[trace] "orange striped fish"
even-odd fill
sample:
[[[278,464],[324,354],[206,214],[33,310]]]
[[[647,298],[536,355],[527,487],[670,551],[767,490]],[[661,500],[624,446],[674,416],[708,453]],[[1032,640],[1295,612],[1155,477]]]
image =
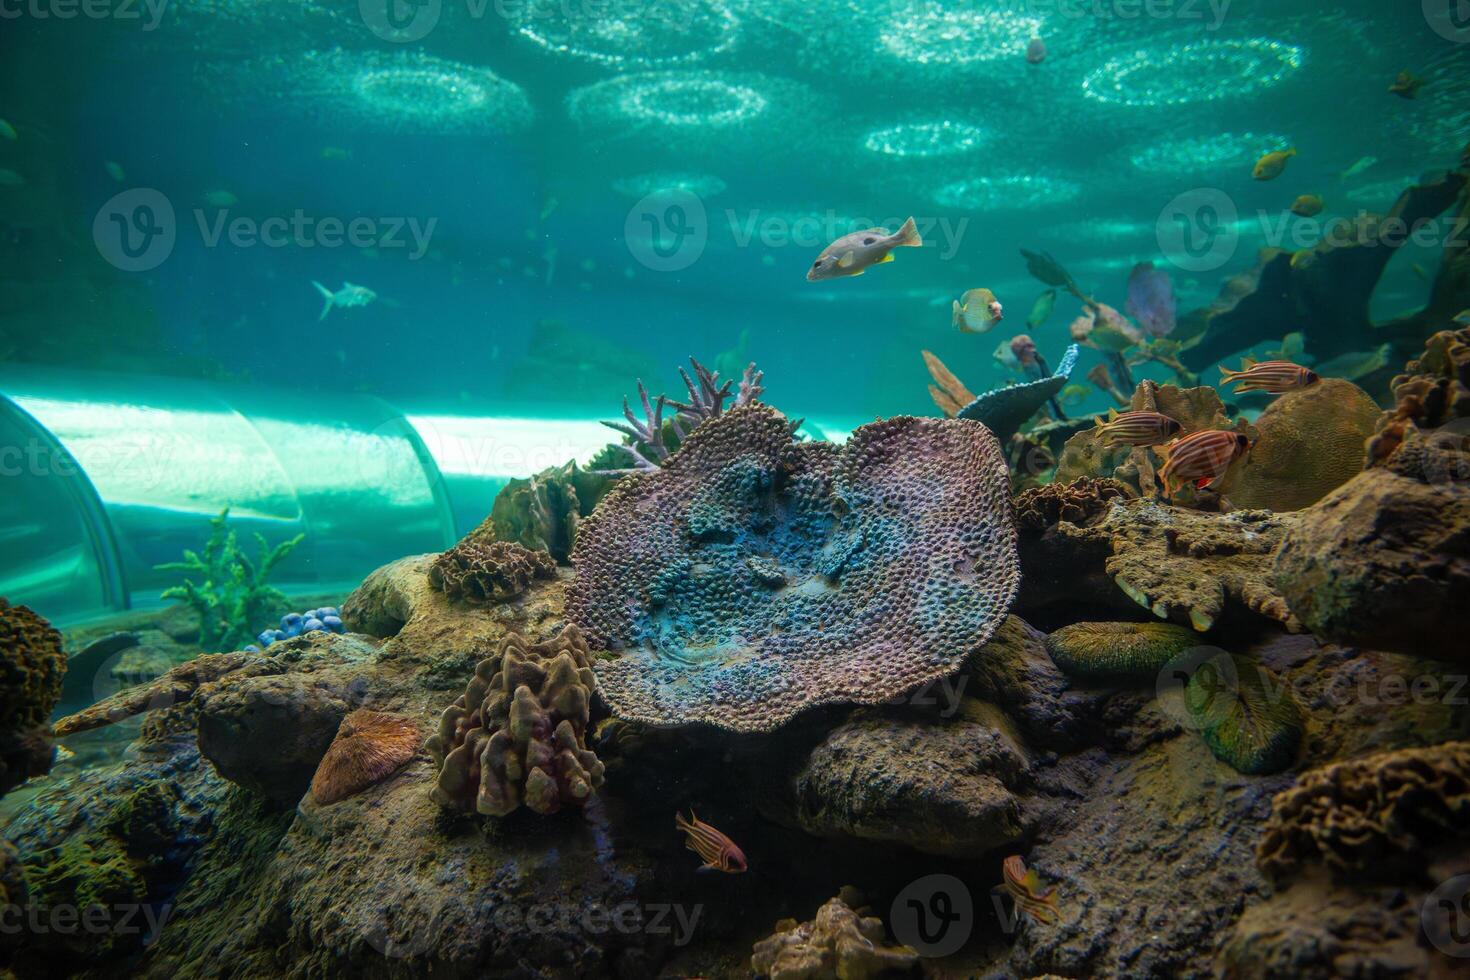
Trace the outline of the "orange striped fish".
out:
[[[706,862],[697,870],[702,871],[717,870],[733,874],[745,872],[748,867],[746,857],[738,846],[722,832],[699,820],[692,810],[688,821],[681,814],[676,812],[676,827],[689,836],[685,846],[699,855]]]
[[[1003,887],[1012,897],[1018,910],[1025,912],[1032,920],[1053,925],[1061,920],[1054,888],[1041,893],[1039,876],[1036,871],[1027,869],[1020,855],[1012,855],[1003,860]]]
[[[1257,362],[1249,357],[1242,360],[1242,371],[1231,371],[1221,366],[1222,378],[1218,385],[1233,383],[1239,385],[1235,390],[1236,394],[1256,390],[1277,394],[1311,385],[1320,380],[1318,375],[1309,369],[1285,360]]]
[[[1119,414],[1115,409],[1110,409],[1105,423],[1100,417],[1095,430],[1105,447],[1110,447],[1120,443],[1135,446],[1156,446],[1167,442],[1180,432],[1182,425],[1176,420],[1160,413],[1148,411],[1138,411]]]
[[[1231,464],[1250,447],[1249,438],[1241,433],[1224,430],[1203,430],[1185,436],[1168,445],[1154,449],[1166,461],[1159,474],[1164,482],[1165,495],[1171,496],[1184,483],[1192,483],[1196,489],[1211,488],[1225,473]]]

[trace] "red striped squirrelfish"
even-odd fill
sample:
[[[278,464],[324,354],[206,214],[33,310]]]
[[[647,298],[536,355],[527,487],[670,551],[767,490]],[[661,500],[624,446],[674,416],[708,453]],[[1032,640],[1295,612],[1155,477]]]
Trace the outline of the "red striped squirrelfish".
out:
[[[1226,472],[1232,463],[1250,448],[1250,439],[1242,433],[1225,430],[1203,430],[1181,437],[1172,443],[1154,450],[1166,460],[1158,475],[1163,479],[1165,494],[1171,497],[1179,486],[1189,482],[1197,489],[1212,488]]]
[[[1036,871],[1027,869],[1020,855],[1012,855],[1003,860],[1003,887],[1012,897],[1018,910],[1025,912],[1033,920],[1045,923],[1058,923],[1061,917],[1058,909],[1054,888],[1040,892],[1040,880]]]
[[[1133,411],[1120,414],[1114,409],[1110,409],[1105,422],[1100,417],[1094,431],[1105,447],[1121,444],[1143,447],[1161,445],[1176,437],[1182,429],[1181,423],[1170,417],[1153,411]]]
[[[1315,372],[1289,361],[1281,360],[1257,362],[1250,358],[1243,358],[1241,371],[1231,371],[1221,366],[1222,379],[1217,385],[1236,384],[1235,394],[1257,390],[1275,394],[1309,386],[1321,380]]]
[[[687,835],[686,847],[699,855],[705,862],[697,871],[720,871],[733,874],[745,872],[748,868],[747,860],[742,850],[722,832],[699,820],[691,809],[690,819],[686,820],[681,813],[676,813],[676,827]]]

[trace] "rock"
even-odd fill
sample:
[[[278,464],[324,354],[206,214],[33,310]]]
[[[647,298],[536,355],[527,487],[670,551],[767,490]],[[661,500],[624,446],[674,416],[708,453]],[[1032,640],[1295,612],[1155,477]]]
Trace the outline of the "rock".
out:
[[[29,778],[49,772],[54,752],[45,723],[61,694],[66,665],[61,635],[47,621],[24,606],[10,604],[0,597],[0,796]]]
[[[376,637],[389,637],[397,634],[413,616],[415,610],[424,605],[428,596],[436,591],[427,574],[439,555],[429,554],[403,558],[375,570],[341,605],[342,621],[348,631]]]
[[[790,919],[779,921],[773,935],[755,944],[749,966],[759,976],[775,980],[874,980],[883,977],[912,975],[918,968],[920,955],[907,946],[886,946],[886,934],[881,918],[864,916],[849,905],[861,903],[851,888],[844,888],[841,894],[819,908],[814,919],[800,924]]]
[[[1099,706],[1088,692],[1071,690],[1068,680],[1048,655],[1043,634],[1015,615],[1010,615],[988,643],[968,661],[968,673],[960,678],[971,682],[964,692],[985,701],[1005,706],[1006,712],[1031,744],[1061,751],[1078,749],[1087,743]]]

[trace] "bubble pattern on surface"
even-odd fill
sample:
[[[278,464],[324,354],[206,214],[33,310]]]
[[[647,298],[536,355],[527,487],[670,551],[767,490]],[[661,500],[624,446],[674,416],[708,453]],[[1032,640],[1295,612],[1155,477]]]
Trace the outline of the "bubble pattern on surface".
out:
[[[663,469],[620,482],[581,529],[572,559],[578,575],[568,595],[567,618],[586,631],[592,643],[623,654],[596,664],[600,689],[619,717],[655,725],[707,724],[743,732],[772,731],[807,707],[830,702],[877,704],[953,671],[991,636],[1008,611],[1020,581],[1006,467],[997,441],[985,427],[969,421],[898,417],[860,427],[845,446],[794,442],[788,419],[767,406],[751,404],[701,426]]]

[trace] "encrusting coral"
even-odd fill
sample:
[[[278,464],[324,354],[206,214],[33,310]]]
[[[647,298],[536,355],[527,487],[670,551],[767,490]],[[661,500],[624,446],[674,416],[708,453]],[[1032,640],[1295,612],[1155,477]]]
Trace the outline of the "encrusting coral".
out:
[[[1166,623],[1081,622],[1064,627],[1050,634],[1045,643],[1048,655],[1068,676],[1084,680],[1102,682],[1153,682],[1165,665],[1200,642],[1197,634],[1186,628]]]
[[[845,446],[796,442],[783,414],[755,403],[701,425],[662,469],[621,481],[582,528],[572,560],[578,574],[568,593],[567,618],[619,656],[596,664],[601,691],[619,717],[661,726],[704,723],[739,731],[771,731],[805,708],[828,702],[878,703],[953,671],[996,630],[1013,600],[1019,577],[1006,467],[994,437],[977,422],[898,417],[860,427]]]
[[[775,980],[857,980],[907,974],[918,969],[919,955],[908,946],[886,946],[886,931],[880,918],[860,915],[862,901],[854,888],[844,886],[839,895],[819,908],[813,920],[801,924],[790,918],[776,922],[774,935],[755,943],[750,968],[759,976]]]
[[[1396,876],[1407,866],[1422,866],[1430,859],[1427,850],[1465,836],[1470,829],[1470,742],[1456,741],[1433,746],[1402,749],[1335,763],[1303,773],[1294,786],[1274,796],[1271,814],[1257,849],[1257,863],[1264,874],[1278,881],[1318,861],[1335,870],[1356,875],[1376,872]]]
[[[533,551],[515,542],[503,541],[482,542],[467,540],[439,556],[430,567],[428,574],[431,584],[452,598],[475,603],[492,603],[504,601],[525,592],[536,578],[553,578],[557,567],[555,559],[546,551]]]
[[[1393,379],[1390,386],[1397,405],[1378,419],[1375,432],[1367,446],[1368,464],[1372,466],[1384,463],[1397,451],[1411,429],[1433,429],[1470,416],[1470,326],[1454,331],[1439,331],[1429,338],[1423,354],[1407,363],[1403,373]]]
[[[345,717],[313,776],[310,793],[318,804],[327,805],[340,801],[386,778],[409,761],[417,750],[421,741],[417,723],[404,716],[358,708]]]
[[[591,669],[592,655],[580,630],[569,624],[553,639],[533,644],[517,633],[506,634],[495,653],[479,663],[464,695],[442,713],[439,732],[428,740],[428,749],[440,769],[434,798],[446,807],[503,817],[523,805],[540,814],[556,813],[565,805],[583,805],[604,780],[604,766],[585,744],[596,681]]]
[[[61,635],[45,620],[25,606],[12,605],[0,597],[0,796],[31,777],[49,772],[54,752],[45,723],[61,694],[66,665]]]
[[[1068,483],[1052,483],[1028,489],[1017,495],[1014,501],[1017,530],[1023,532],[1036,532],[1043,531],[1063,521],[1078,525],[1084,525],[1105,514],[1113,500],[1128,500],[1133,494],[1127,486],[1117,480],[1080,477]]]

